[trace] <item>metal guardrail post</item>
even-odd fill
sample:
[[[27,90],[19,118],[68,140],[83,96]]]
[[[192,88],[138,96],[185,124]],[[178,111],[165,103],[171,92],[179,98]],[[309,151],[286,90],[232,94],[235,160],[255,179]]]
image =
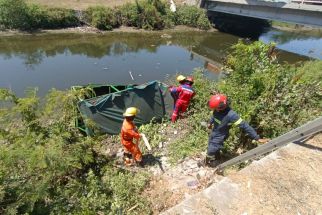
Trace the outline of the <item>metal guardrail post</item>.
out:
[[[255,158],[266,153],[268,153],[278,148],[287,144],[312,135],[321,131],[322,131],[322,116],[301,126],[295,129],[294,129],[287,133],[276,138],[275,138],[267,143],[259,146],[245,153],[238,156],[219,165],[216,168],[220,170],[228,166],[237,164],[247,160]]]

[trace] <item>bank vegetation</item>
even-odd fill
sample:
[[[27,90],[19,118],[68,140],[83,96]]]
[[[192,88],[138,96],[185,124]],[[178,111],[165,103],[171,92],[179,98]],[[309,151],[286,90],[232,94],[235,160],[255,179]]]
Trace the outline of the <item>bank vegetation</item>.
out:
[[[108,136],[83,137],[74,126],[75,110],[74,105],[78,98],[86,95],[86,90],[80,92],[52,90],[43,101],[37,95],[36,89],[27,89],[25,97],[17,97],[9,89],[0,89],[0,214],[144,214],[151,214],[151,202],[141,195],[150,180],[150,175],[143,170],[138,172],[128,171],[115,166],[114,157],[109,157],[96,150]],[[296,67],[278,63],[273,46],[257,42],[250,44],[241,41],[233,46],[225,62],[225,71],[230,74],[218,82],[208,80],[200,70],[194,73],[196,79],[194,87],[197,93],[189,110],[189,116],[185,120],[185,135],[178,134],[174,142],[168,144],[167,152],[174,164],[180,159],[205,152],[209,131],[199,123],[208,119],[211,114],[207,107],[207,101],[213,91],[228,94],[234,109],[258,131],[261,136],[272,138],[284,133],[320,115],[322,108],[322,61],[312,61]],[[238,149],[247,150],[255,146],[235,127],[225,145],[224,155],[228,157],[234,155]],[[163,126],[180,127],[180,120],[175,124],[170,123],[166,118],[162,124],[152,123],[141,128],[148,137],[155,149],[164,136],[160,131]],[[108,138],[117,142],[118,136]]]
[[[78,11],[62,8],[50,8],[40,5],[27,3],[23,0],[0,0],[0,28],[5,29],[12,29],[30,31],[40,29],[55,29],[85,25],[89,25],[97,28],[101,30],[111,30],[123,26],[127,26],[149,30],[159,30],[167,28],[171,28],[177,25],[184,25],[197,28],[204,30],[209,30],[211,26],[205,11],[194,6],[179,6],[176,12],[170,11],[170,6],[166,1],[158,0],[138,0],[133,3],[128,3],[124,5],[112,8],[104,6],[96,6],[90,7],[83,11]]]

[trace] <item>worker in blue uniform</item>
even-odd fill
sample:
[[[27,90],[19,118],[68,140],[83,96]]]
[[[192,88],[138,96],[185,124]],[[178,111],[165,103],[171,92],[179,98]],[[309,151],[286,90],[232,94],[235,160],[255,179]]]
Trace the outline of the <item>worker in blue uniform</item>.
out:
[[[206,165],[212,166],[216,166],[220,157],[220,149],[222,149],[224,141],[229,137],[229,131],[232,126],[239,126],[243,131],[247,133],[250,138],[259,142],[260,143],[265,143],[269,140],[267,138],[261,139],[254,129],[245,121],[241,119],[239,115],[229,107],[228,102],[227,96],[221,94],[218,94],[211,96],[211,97],[208,103],[210,109],[213,110],[213,114],[208,124],[208,128],[211,129],[212,127],[212,132],[209,138],[207,154],[205,161]]]

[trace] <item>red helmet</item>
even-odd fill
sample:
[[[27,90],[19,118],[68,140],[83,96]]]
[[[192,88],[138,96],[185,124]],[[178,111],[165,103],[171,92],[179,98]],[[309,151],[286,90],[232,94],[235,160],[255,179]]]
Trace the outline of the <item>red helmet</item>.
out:
[[[226,96],[222,94],[218,94],[211,96],[211,97],[208,103],[210,109],[223,110],[227,107],[227,96]]]
[[[189,82],[194,83],[194,81],[193,77],[189,76],[185,79],[185,80]]]

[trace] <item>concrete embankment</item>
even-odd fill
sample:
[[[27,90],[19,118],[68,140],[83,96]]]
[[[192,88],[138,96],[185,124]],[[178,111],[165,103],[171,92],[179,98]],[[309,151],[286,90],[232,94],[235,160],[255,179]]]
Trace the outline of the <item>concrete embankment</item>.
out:
[[[322,173],[322,134],[318,134],[313,138],[303,143],[297,144],[291,143],[284,147],[253,163],[247,167],[240,171],[229,175],[206,189],[186,199],[179,204],[163,213],[164,214],[234,214],[238,215],[263,214],[322,214],[322,181],[321,177]]]

